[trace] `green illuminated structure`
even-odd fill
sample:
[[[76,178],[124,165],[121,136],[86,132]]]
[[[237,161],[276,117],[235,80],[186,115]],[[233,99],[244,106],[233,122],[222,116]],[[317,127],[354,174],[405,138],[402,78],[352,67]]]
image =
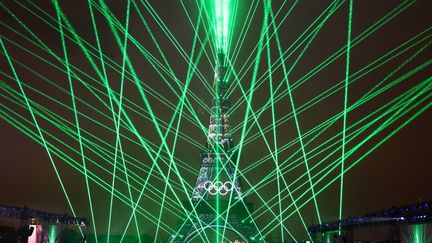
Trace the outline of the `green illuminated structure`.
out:
[[[215,96],[212,103],[212,114],[210,118],[210,122],[207,139],[207,150],[202,153],[202,161],[195,187],[192,194],[193,210],[199,216],[190,223],[190,220],[180,221],[169,241],[170,242],[188,242],[194,239],[204,239],[211,242],[231,241],[238,240],[241,242],[263,242],[257,236],[259,231],[251,220],[246,220],[252,211],[252,204],[248,203],[243,200],[243,191],[240,180],[235,175],[235,170],[237,154],[233,152],[234,146],[230,131],[230,125],[228,112],[230,107],[229,101],[226,96],[227,84],[226,75],[227,67],[225,63],[225,53],[219,52],[217,56],[215,72],[214,89]]]
[[[410,21],[412,13],[424,9],[424,1],[406,0],[390,3],[374,3],[374,19],[353,1],[318,1],[312,5],[306,1],[242,1],[238,0],[190,1],[116,1],[94,0],[73,2],[54,0],[41,4],[30,1],[0,1],[0,118],[5,127],[15,129],[42,147],[45,158],[35,163],[58,182],[58,197],[64,197],[69,215],[84,215],[90,219],[88,240],[99,242],[119,240],[126,243],[128,237],[148,234],[158,240],[214,242],[237,238],[243,241],[299,241],[311,238],[307,230],[308,225],[317,224],[331,216],[342,218],[347,211],[344,197],[357,189],[344,184],[349,175],[362,176],[362,162],[403,129],[412,129],[413,121],[430,113],[432,108],[431,48],[432,30],[429,23],[416,22],[415,26],[400,25],[401,21]],[[200,162],[194,151],[202,151],[201,166],[194,162]],[[215,71],[214,81],[209,81],[210,69]],[[204,101],[207,96],[213,98],[213,103]]]
[[[215,5],[216,13],[215,27],[216,45],[216,62],[213,89],[214,96],[212,101],[210,121],[207,138],[206,150],[202,152],[202,162],[192,195],[192,210],[197,215],[193,220],[188,219],[179,222],[168,242],[189,242],[193,240],[200,240],[214,242],[237,241],[244,242],[261,242],[256,225],[250,220],[246,220],[252,211],[252,204],[243,201],[243,191],[240,179],[236,177],[237,155],[234,149],[234,142],[232,138],[229,112],[230,106],[227,96],[228,83],[227,70],[228,30],[229,0],[218,0]]]
[[[231,128],[229,114],[230,104],[227,97],[228,82],[227,71],[228,30],[229,0],[217,0],[215,6],[215,13],[216,59],[215,74],[213,86],[214,95],[211,108],[210,124],[208,130],[206,149],[202,154],[202,160],[197,181],[192,193],[192,204],[189,209],[197,215],[192,221],[188,216],[185,220],[179,222],[168,242],[188,242],[199,239],[208,242],[232,242],[236,240],[243,242],[263,242],[258,233],[257,226],[248,218],[253,210],[252,204],[243,201],[243,191],[240,180],[236,177],[237,155],[234,150],[234,144],[231,134]]]

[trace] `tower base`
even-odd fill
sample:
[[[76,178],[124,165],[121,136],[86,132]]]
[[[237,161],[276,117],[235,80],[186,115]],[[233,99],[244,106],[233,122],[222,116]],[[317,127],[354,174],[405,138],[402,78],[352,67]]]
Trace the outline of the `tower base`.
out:
[[[226,213],[220,214],[218,222],[216,221],[215,209],[216,201],[202,200],[201,202],[194,205],[196,214],[192,214],[193,219],[183,219],[178,222],[173,233],[167,242],[173,243],[194,242],[216,242],[218,238],[222,242],[265,242],[258,236],[258,231],[254,223],[249,220],[248,215],[253,211],[253,207],[252,203],[232,202],[226,222]],[[218,207],[220,212],[225,212],[228,207],[228,201],[220,199]],[[225,238],[221,240],[221,235],[224,235]],[[186,204],[190,205],[188,201]],[[198,217],[193,216],[194,215],[198,215]]]

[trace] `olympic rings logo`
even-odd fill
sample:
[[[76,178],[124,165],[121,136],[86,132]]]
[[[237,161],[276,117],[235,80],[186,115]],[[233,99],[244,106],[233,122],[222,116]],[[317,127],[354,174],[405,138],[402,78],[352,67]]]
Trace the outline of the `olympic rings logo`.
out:
[[[217,181],[213,183],[212,181],[206,181],[204,184],[204,189],[211,195],[215,195],[219,193],[220,195],[224,195],[223,196],[228,194],[228,192],[233,190],[233,186],[231,182],[229,181],[224,182],[224,183],[220,181]]]

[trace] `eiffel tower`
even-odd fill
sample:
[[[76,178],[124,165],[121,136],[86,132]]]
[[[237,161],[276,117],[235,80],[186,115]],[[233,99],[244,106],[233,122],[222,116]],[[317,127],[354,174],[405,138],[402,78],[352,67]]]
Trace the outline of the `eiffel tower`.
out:
[[[168,241],[173,243],[188,242],[264,242],[257,236],[258,230],[251,220],[245,220],[253,210],[253,205],[243,200],[243,191],[240,179],[235,176],[235,170],[237,155],[233,150],[234,146],[230,131],[230,125],[228,113],[230,106],[226,96],[227,86],[226,73],[227,69],[226,56],[222,51],[217,54],[214,82],[213,87],[215,96],[213,98],[207,140],[207,150],[201,153],[202,159],[201,166],[191,198],[193,208],[188,207],[194,220],[188,219],[181,219],[177,224],[173,233]],[[220,239],[223,234],[224,238]],[[191,203],[187,202],[186,205]]]

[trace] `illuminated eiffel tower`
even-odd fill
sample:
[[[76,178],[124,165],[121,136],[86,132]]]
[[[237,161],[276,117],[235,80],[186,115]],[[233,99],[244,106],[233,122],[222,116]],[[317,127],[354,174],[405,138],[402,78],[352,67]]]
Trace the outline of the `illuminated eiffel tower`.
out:
[[[226,75],[227,67],[225,54],[221,51],[217,56],[214,81],[213,87],[215,95],[213,99],[207,141],[207,151],[202,152],[202,162],[198,177],[193,191],[191,200],[193,205],[193,209],[189,207],[191,219],[186,217],[178,222],[175,228],[174,234],[170,237],[169,242],[248,242],[264,242],[257,236],[258,230],[248,216],[253,211],[253,207],[252,203],[248,203],[243,200],[243,191],[240,179],[235,176],[235,170],[237,155],[234,151],[233,140],[230,133],[230,125],[228,113],[230,106],[226,96],[227,84]]]

